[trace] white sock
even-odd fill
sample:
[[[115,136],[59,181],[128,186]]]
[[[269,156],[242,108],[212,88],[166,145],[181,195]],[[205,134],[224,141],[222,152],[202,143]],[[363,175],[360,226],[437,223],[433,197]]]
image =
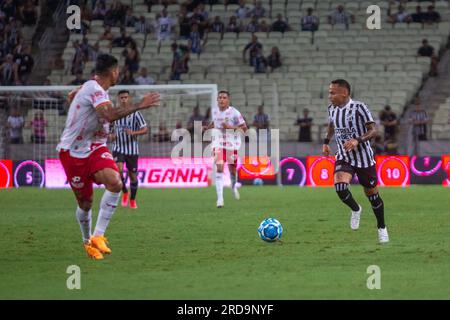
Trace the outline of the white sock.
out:
[[[120,193],[113,193],[107,190],[106,189],[101,201],[99,213],[96,226],[94,232],[94,236],[103,236],[105,232],[111,218],[116,209],[117,205],[119,201]]]
[[[223,198],[223,173],[220,172],[216,172],[216,182],[215,180],[216,185],[216,189],[218,200],[224,199]]]
[[[91,236],[92,216],[92,209],[87,212],[78,207],[77,208],[76,213],[76,217],[80,226],[81,231],[83,240],[84,243],[88,242]]]

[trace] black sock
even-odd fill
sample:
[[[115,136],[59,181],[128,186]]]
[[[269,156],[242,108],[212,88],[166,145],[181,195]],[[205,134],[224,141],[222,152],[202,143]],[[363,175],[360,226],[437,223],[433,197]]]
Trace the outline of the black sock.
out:
[[[344,203],[351,208],[352,211],[359,211],[360,207],[354,199],[351,193],[348,189],[349,185],[348,183],[336,183],[335,186],[336,191],[339,197],[342,201]]]
[[[131,198],[133,201],[136,197],[136,195],[138,187],[138,182],[137,181],[135,182],[131,182],[130,184],[131,194]]]
[[[123,187],[122,188],[122,192],[124,193],[128,193],[128,191],[125,180],[126,179],[122,178]]]
[[[379,193],[376,193],[376,194],[368,196],[368,198],[371,203],[373,211],[377,220],[377,227],[380,228],[385,228],[384,213],[384,203],[379,195]]]

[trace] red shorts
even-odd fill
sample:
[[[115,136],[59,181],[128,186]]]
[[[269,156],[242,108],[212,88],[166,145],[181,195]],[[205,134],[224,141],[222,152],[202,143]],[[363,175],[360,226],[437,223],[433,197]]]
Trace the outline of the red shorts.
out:
[[[220,164],[223,163],[227,162],[229,164],[233,165],[237,165],[238,155],[238,154],[237,150],[230,150],[223,148],[214,148],[213,150],[215,162]]]
[[[111,168],[119,172],[116,163],[115,163],[111,154],[107,147],[100,147],[93,152],[86,158],[76,158],[71,156],[69,150],[61,150],[59,154],[60,160],[66,173],[67,179],[79,203],[84,201],[92,202],[93,198],[93,184],[94,182],[98,184],[95,180],[94,174],[100,170],[107,168]]]

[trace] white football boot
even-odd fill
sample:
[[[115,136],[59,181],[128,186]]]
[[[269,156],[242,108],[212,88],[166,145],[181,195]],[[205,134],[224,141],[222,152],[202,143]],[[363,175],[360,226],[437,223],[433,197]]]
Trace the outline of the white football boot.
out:
[[[359,206],[359,210],[357,211],[352,211],[351,216],[350,222],[350,226],[352,230],[356,230],[359,228],[360,218],[362,212],[362,208],[363,207]]]
[[[383,228],[378,228],[378,235],[379,243],[381,244],[389,242],[389,238],[388,234],[387,227]]]
[[[218,199],[217,202],[217,208],[221,208],[224,207],[224,202],[223,197],[222,199]]]

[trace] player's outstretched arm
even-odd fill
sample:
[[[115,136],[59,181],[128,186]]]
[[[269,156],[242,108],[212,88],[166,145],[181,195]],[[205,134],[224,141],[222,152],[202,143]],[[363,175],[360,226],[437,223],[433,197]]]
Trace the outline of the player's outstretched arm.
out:
[[[137,111],[150,108],[159,106],[160,98],[159,93],[149,93],[143,97],[140,103],[132,105],[130,104],[122,105],[115,107],[110,103],[106,103],[99,106],[96,109],[97,114],[102,118],[110,122],[120,119],[124,117]]]
[[[327,128],[327,132],[322,148],[323,155],[327,157],[331,154],[331,149],[329,145],[330,139],[333,137],[334,133],[334,127],[333,123],[329,123]]]

